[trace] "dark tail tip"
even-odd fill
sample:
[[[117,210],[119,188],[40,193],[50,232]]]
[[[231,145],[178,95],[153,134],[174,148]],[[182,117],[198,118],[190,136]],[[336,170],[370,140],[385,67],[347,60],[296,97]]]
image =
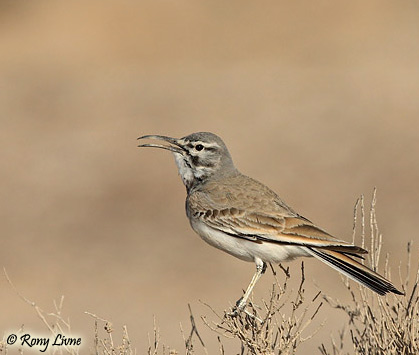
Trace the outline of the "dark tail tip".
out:
[[[401,295],[405,295],[405,292],[400,291],[393,286],[392,287],[392,288],[388,291],[393,293],[396,294]]]

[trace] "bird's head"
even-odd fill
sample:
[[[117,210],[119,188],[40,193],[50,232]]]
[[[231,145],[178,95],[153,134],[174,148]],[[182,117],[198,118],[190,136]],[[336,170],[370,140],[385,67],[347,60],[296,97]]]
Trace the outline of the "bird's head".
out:
[[[160,140],[169,144],[158,144],[154,143],[140,144],[139,147],[150,147],[166,149],[170,151],[174,154],[178,169],[183,182],[188,190],[197,184],[205,182],[210,178],[215,179],[237,173],[230,154],[226,146],[220,137],[210,132],[197,132],[179,139],[165,136],[155,135],[146,135],[138,138],[139,140],[146,139]]]

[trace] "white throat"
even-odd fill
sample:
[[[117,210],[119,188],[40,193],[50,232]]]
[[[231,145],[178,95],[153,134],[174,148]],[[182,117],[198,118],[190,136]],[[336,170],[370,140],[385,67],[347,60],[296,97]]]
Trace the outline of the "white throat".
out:
[[[194,175],[192,169],[186,164],[182,155],[180,154],[174,153],[175,161],[178,168],[178,171],[185,186],[188,188],[191,186],[194,179]]]

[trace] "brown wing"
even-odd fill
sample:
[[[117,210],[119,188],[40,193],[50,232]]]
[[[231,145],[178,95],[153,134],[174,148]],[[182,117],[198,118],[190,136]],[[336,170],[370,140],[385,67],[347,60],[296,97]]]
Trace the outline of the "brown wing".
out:
[[[254,180],[241,175],[239,185],[236,180],[221,184],[213,183],[209,184],[199,191],[195,192],[188,196],[187,203],[188,214],[193,218],[199,219],[209,226],[234,237],[243,238],[257,242],[267,242],[294,245],[300,245],[334,250],[349,253],[362,254],[367,252],[363,249],[338,239],[316,226],[309,220],[299,215],[288,206],[273,192],[265,186]]]

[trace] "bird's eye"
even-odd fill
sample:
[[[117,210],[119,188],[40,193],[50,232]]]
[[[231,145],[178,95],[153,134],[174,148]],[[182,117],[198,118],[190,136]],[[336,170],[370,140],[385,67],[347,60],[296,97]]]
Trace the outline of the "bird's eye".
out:
[[[203,150],[204,148],[205,147],[201,144],[197,144],[195,147],[196,150],[199,151]]]

